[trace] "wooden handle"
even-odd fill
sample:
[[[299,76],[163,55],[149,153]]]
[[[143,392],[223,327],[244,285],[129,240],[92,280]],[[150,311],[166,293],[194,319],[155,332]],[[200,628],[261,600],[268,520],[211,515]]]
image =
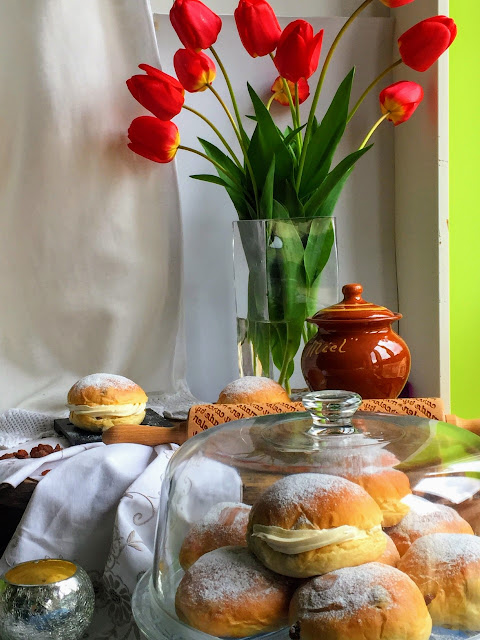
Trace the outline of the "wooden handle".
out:
[[[186,421],[172,427],[165,427],[141,425],[115,425],[104,431],[102,435],[102,441],[106,444],[129,443],[143,444],[149,446],[155,446],[163,444],[174,443],[181,445],[187,440],[187,426]]]

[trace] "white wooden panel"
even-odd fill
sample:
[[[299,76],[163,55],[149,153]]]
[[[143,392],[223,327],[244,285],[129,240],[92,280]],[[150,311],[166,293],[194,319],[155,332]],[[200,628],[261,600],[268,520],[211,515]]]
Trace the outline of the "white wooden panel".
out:
[[[439,63],[422,75],[401,65],[395,73],[396,80],[405,79],[415,80],[425,88],[426,99],[410,122],[397,128],[395,142],[395,179],[397,270],[400,312],[405,316],[400,322],[400,331],[412,351],[412,379],[415,394],[421,396],[440,396],[449,404],[449,323],[448,266],[448,59],[445,55]],[[406,6],[397,14],[396,33],[397,37],[412,25],[424,18],[439,14],[448,15],[448,0],[423,0]]]

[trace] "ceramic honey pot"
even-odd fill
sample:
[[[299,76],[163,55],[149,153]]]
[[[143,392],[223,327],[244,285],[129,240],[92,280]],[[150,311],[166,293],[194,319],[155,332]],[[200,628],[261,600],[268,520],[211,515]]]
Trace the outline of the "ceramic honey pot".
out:
[[[400,319],[402,315],[368,302],[362,298],[363,288],[360,284],[346,284],[342,290],[344,297],[343,301],[322,310],[307,320],[318,327],[317,333],[305,346],[301,359],[302,372],[310,390],[341,389],[357,392],[363,399],[380,398],[397,398],[406,383],[410,371],[411,359],[408,347],[399,335],[392,330],[392,323]]]

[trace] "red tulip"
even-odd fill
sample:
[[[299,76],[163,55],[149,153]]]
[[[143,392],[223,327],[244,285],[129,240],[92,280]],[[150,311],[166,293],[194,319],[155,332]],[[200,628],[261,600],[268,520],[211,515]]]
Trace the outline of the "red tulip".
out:
[[[437,60],[452,43],[457,35],[457,28],[455,23],[452,19],[445,16],[436,16],[422,21],[418,23],[405,32],[398,40],[400,54],[404,63],[408,66],[417,71],[425,71],[433,65]]]
[[[139,68],[146,71],[147,75],[135,75],[126,81],[127,86],[134,98],[145,108],[161,120],[169,120],[179,113],[184,103],[184,89],[177,79],[149,65],[141,64]]]
[[[413,0],[380,0],[384,5],[390,8],[397,8],[413,2]]]
[[[395,126],[401,124],[410,118],[422,100],[424,95],[423,88],[417,83],[410,81],[399,81],[382,90],[380,94],[380,103],[382,114],[388,114],[387,119],[394,123]]]
[[[175,0],[170,12],[170,21],[178,36],[185,48],[198,51],[208,48],[215,43],[222,26],[222,22],[219,16],[212,11],[204,4],[199,0]]]
[[[274,63],[281,76],[294,83],[298,82],[302,78],[308,79],[316,70],[318,65],[321,49],[323,37],[323,30],[314,35],[312,26],[304,20],[295,20],[286,27],[283,32],[278,43]]]
[[[279,76],[272,85],[271,90],[274,94],[274,100],[285,106],[289,106],[289,101],[284,89],[282,78]],[[304,78],[301,78],[298,83],[298,90],[299,104],[301,104],[309,97],[310,93],[309,84]],[[287,81],[292,97],[293,103],[295,106],[295,84],[288,80]]]
[[[180,144],[180,138],[177,126],[171,121],[166,122],[151,116],[140,116],[133,120],[128,131],[128,136],[130,140],[128,147],[137,154],[159,163],[167,163],[173,160]]]
[[[208,84],[212,83],[216,76],[216,70],[214,62],[208,56],[202,52],[197,52],[190,49],[179,49],[174,56],[174,65],[177,76],[185,90],[192,92],[197,92],[206,90]]]
[[[275,14],[269,3],[265,0],[240,0],[239,4],[234,13],[235,20],[240,38],[244,47],[252,57],[263,56],[267,55],[275,50],[281,35],[282,31]]]

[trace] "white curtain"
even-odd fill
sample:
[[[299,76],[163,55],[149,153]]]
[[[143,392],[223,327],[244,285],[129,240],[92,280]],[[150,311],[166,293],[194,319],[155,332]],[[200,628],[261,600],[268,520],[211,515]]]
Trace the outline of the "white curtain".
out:
[[[131,97],[124,83],[142,61],[159,67],[158,54],[148,0],[2,0],[0,8],[0,411],[15,406],[39,410],[64,405],[67,389],[78,378],[89,373],[104,371],[129,376],[147,390],[171,394],[183,387],[185,357],[181,332],[182,240],[176,175],[174,165],[158,165],[133,154],[127,147],[127,130],[131,119],[146,112]]]

